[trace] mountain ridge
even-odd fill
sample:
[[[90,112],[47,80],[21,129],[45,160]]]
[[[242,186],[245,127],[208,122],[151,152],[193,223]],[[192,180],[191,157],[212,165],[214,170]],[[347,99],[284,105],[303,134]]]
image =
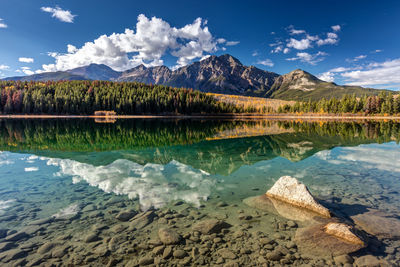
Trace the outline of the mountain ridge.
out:
[[[142,64],[131,69],[119,72],[103,64],[93,64],[65,71],[51,72],[18,77],[10,77],[2,80],[40,81],[55,80],[104,80],[124,82],[139,82],[149,84],[158,84],[175,87],[196,89],[204,92],[272,98],[288,100],[316,100],[335,97],[339,98],[345,94],[355,94],[360,97],[364,95],[375,95],[384,90],[367,88],[356,86],[343,86],[330,82],[326,82],[303,70],[297,69],[282,75],[257,68],[253,66],[245,66],[236,58],[228,54],[218,56],[211,56],[207,58],[173,70],[165,66],[146,67]]]

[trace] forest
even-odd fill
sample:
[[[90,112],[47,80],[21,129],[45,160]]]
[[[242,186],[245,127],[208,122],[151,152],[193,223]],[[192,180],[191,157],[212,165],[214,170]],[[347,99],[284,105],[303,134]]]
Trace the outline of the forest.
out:
[[[133,114],[208,114],[254,112],[251,108],[245,108],[232,104],[218,101],[213,97],[201,92],[193,90],[159,85],[147,85],[142,83],[132,82],[86,81],[52,81],[42,82],[0,81],[0,113],[5,114],[60,114],[83,115],[91,115],[98,110],[106,110],[115,111],[118,115]]]
[[[400,96],[395,96],[391,93],[382,92],[375,96],[365,96],[360,98],[353,95],[345,95],[340,99],[335,98],[327,99],[324,98],[318,101],[297,102],[293,105],[286,104],[278,108],[278,113],[310,113],[343,114],[347,113],[368,115],[373,114],[387,115],[400,114]]]
[[[132,82],[90,81],[50,81],[44,82],[22,81],[0,81],[0,114],[43,114],[66,115],[92,115],[97,111],[113,111],[118,115],[155,114],[180,114],[184,115],[197,114],[260,113],[258,114],[294,113],[300,115],[304,113],[333,114],[353,114],[372,115],[376,114],[387,115],[400,114],[400,97],[395,96],[391,93],[382,92],[376,96],[355,97],[357,95],[345,95],[340,99],[334,98],[299,102],[274,100],[274,103],[269,103],[273,100],[261,98],[253,98],[242,101],[240,96],[224,96],[205,93],[196,90]]]

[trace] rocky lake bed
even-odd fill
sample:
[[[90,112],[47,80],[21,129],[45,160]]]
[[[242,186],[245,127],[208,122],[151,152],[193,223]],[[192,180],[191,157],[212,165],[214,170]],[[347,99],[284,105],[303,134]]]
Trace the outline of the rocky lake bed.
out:
[[[381,144],[367,141],[346,146],[347,140],[306,135],[286,129],[279,134],[279,127],[273,124],[274,136],[256,136],[196,142],[183,145],[173,145],[126,150],[113,148],[109,151],[67,151],[63,146],[54,152],[47,149],[57,147],[61,143],[33,144],[12,152],[15,142],[6,141],[9,149],[0,153],[0,266],[360,266],[400,266],[400,197],[399,168],[400,150],[396,142],[389,140]],[[36,145],[46,149],[33,152],[25,149]],[[330,148],[320,144],[333,143]]]

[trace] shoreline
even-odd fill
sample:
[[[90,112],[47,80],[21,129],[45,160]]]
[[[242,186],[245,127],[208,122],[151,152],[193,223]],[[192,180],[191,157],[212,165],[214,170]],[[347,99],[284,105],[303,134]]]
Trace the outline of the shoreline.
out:
[[[280,114],[216,114],[180,115],[124,115],[108,116],[86,115],[38,115],[22,114],[20,115],[0,115],[0,119],[81,119],[85,118],[98,119],[106,119],[110,120],[119,119],[265,119],[327,119],[331,119],[335,120],[339,119],[370,120],[400,120],[400,116],[382,116],[346,115],[302,115]]]

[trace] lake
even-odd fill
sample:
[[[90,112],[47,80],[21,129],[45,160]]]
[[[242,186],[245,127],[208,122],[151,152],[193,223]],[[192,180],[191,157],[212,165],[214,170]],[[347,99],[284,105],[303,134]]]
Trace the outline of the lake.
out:
[[[396,266],[400,265],[400,217],[400,123],[393,121],[336,121],[220,120],[204,119],[192,120],[132,119],[109,121],[86,119],[0,119],[0,260],[2,265],[45,265],[131,266],[157,264],[170,266],[177,265],[243,266],[304,265],[314,266],[356,264],[371,262]],[[262,196],[281,176],[293,176],[306,185],[314,196],[337,216],[356,227],[368,242],[366,247],[347,256],[339,256],[332,251],[310,249],[304,242],[298,242],[299,231],[310,224],[293,213],[259,206],[250,201],[253,197]]]

